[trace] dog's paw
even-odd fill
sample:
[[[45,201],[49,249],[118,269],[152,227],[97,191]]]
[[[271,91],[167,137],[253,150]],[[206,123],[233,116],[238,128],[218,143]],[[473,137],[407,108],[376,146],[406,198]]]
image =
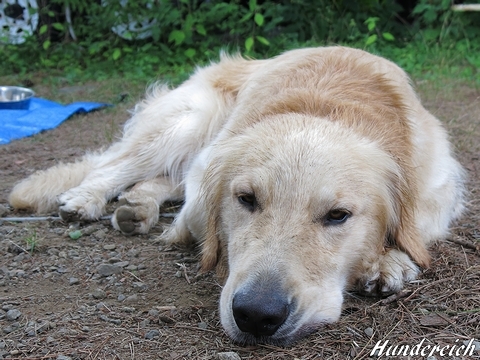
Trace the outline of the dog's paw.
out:
[[[420,271],[419,267],[414,263],[406,253],[396,249],[391,249],[384,254],[380,256],[377,261],[372,262],[364,271],[363,276],[357,281],[356,290],[362,294],[374,296],[379,295],[387,295],[398,292],[403,288],[404,284],[416,279]]]
[[[97,196],[85,191],[77,190],[76,188],[68,191],[58,196],[59,214],[62,219],[66,221],[93,220],[97,220],[104,214],[106,202],[105,198]]]
[[[128,202],[125,198],[119,200],[120,207],[117,208],[112,218],[112,226],[116,229],[127,235],[142,234],[147,234],[152,227],[158,222],[159,216],[159,208],[155,201],[148,201],[140,204]]]

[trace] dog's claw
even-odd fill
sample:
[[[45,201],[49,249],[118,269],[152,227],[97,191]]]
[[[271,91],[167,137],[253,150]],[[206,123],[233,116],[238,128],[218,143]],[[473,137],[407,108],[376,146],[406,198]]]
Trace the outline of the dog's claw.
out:
[[[59,214],[62,219],[63,220],[67,222],[73,222],[81,220],[81,219],[80,215],[76,212],[72,212],[64,210],[61,206],[59,209]]]

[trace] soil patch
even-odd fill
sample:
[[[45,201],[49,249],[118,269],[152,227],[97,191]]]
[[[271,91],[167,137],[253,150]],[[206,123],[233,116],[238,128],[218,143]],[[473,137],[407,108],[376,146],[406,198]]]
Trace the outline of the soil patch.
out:
[[[324,328],[289,348],[262,345],[251,347],[236,346],[224,333],[218,319],[218,300],[221,289],[213,273],[198,274],[198,254],[195,249],[168,247],[157,240],[163,226],[161,222],[149,235],[126,237],[114,230],[108,222],[66,224],[59,221],[2,222],[0,226],[0,358],[51,359],[215,359],[223,352],[233,352],[242,359],[367,359],[378,342],[388,340],[395,345],[416,345],[424,338],[431,345],[453,345],[476,339],[478,348],[473,357],[461,355],[450,359],[480,358],[480,121],[480,93],[468,85],[456,83],[443,88],[425,82],[417,84],[427,107],[443,121],[450,132],[460,160],[467,170],[469,177],[469,212],[454,226],[450,240],[432,246],[433,262],[431,268],[424,271],[419,280],[407,286],[400,296],[385,299],[363,298],[348,293],[341,321]],[[8,207],[7,198],[13,184],[37,170],[47,168],[61,161],[70,162],[87,151],[108,145],[119,133],[119,128],[128,117],[127,108],[132,106],[138,95],[134,94],[129,100],[114,107],[89,114],[75,116],[56,129],[0,147],[0,200],[2,216],[30,216],[24,213],[15,213]],[[60,96],[77,96],[76,100],[94,100],[97,83],[86,86],[62,89]],[[75,241],[70,235],[79,229],[82,235]],[[124,93],[120,87],[112,96],[122,98]],[[50,89],[39,89],[47,94]]]

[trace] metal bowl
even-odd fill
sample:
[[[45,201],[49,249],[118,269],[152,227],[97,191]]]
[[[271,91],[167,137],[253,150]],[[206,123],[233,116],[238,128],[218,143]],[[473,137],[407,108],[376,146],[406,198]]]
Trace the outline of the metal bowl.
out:
[[[11,86],[0,86],[0,110],[5,109],[28,109],[30,102],[31,98],[34,96],[34,92],[30,89],[21,87]]]

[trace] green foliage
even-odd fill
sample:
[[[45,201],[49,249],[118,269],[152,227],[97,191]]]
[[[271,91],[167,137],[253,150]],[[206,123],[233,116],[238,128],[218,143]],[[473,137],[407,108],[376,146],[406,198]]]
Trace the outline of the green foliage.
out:
[[[368,36],[366,39],[365,44],[367,47],[377,42],[378,38],[378,34],[375,32],[378,32],[377,25],[377,24],[380,19],[377,17],[370,17],[365,20],[364,24],[366,24],[368,29]],[[391,33],[387,32],[381,32],[381,36],[384,40],[389,41],[393,41],[396,39],[395,38]]]
[[[28,251],[32,254],[36,249],[38,245],[38,237],[36,231],[37,230],[33,230],[33,233],[25,239]]]
[[[451,12],[451,0],[419,0],[408,18],[400,19],[401,7],[395,1],[371,0],[277,0],[273,1],[259,0],[127,0],[52,0],[40,10],[41,21],[36,33],[21,45],[0,45],[2,60],[1,74],[25,74],[32,71],[47,69],[63,72],[69,81],[92,78],[97,79],[118,75],[140,79],[167,76],[172,69],[180,74],[187,73],[194,64],[204,63],[218,56],[219,50],[236,51],[257,58],[275,55],[290,48],[313,45],[347,44],[379,52],[383,49],[398,49],[415,58],[417,54],[408,54],[414,48],[447,49],[448,53],[458,44],[463,44],[465,52],[462,61],[477,70],[480,61],[473,49],[477,49],[480,37],[480,14]],[[65,17],[65,8],[67,4],[72,13],[72,24],[67,24]],[[72,38],[72,29],[77,39]]]

